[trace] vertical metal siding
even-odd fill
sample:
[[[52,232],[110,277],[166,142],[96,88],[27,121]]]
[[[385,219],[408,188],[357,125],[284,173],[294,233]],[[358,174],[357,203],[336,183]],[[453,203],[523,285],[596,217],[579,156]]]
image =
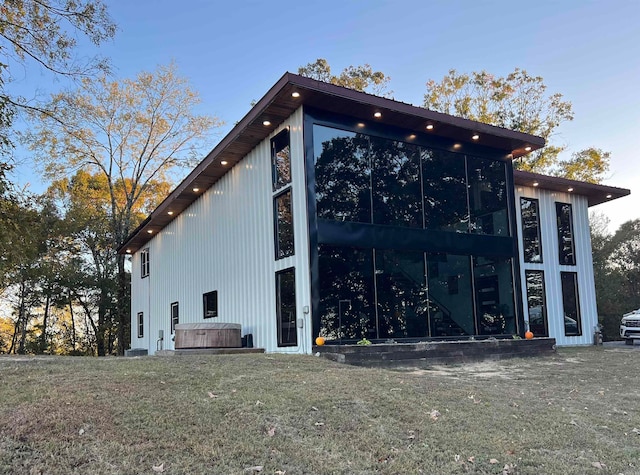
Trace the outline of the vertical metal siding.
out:
[[[523,302],[525,309],[525,320],[529,320],[526,310],[526,289],[525,270],[544,270],[549,336],[556,338],[558,346],[586,345],[593,343],[594,327],[598,324],[588,212],[588,203],[586,197],[568,193],[555,192],[532,187],[517,186],[516,191],[517,221],[519,238],[522,239],[522,225],[520,211],[520,197],[534,198],[539,200],[539,206],[543,260],[542,264],[524,263],[522,242],[520,245],[520,260]],[[583,335],[566,337],[564,333],[564,316],[560,272],[577,272],[579,301]],[[569,203],[572,205],[574,242],[576,258],[576,266],[559,265],[556,214],[555,202]]]
[[[145,338],[140,340],[132,336],[132,345],[147,348],[151,354],[155,353],[158,330],[164,330],[164,349],[174,349],[170,331],[170,303],[178,301],[180,323],[206,322],[229,322],[242,324],[242,334],[253,333],[254,345],[270,352],[311,352],[310,315],[303,313],[303,308],[310,305],[310,295],[306,200],[302,127],[302,108],[295,113],[224,176],[150,241],[150,277],[140,280],[139,253],[133,256],[131,319],[134,326],[137,312],[145,310]],[[274,253],[273,200],[271,177],[270,139],[286,126],[290,126],[292,169],[292,190],[294,225],[295,255],[276,262]],[[298,347],[277,348],[275,285],[275,272],[288,267],[296,267],[297,318],[304,318],[304,329],[298,329]],[[218,318],[204,320],[203,315],[203,293],[218,290]]]

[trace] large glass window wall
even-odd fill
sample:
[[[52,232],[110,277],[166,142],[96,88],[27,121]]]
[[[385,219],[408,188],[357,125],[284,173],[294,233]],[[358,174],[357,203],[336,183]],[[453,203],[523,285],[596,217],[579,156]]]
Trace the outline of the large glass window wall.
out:
[[[433,338],[517,334],[518,329],[514,287],[514,251],[507,185],[508,163],[502,160],[450,152],[416,144],[313,124],[314,175],[317,240],[316,292],[319,333],[330,340]]]

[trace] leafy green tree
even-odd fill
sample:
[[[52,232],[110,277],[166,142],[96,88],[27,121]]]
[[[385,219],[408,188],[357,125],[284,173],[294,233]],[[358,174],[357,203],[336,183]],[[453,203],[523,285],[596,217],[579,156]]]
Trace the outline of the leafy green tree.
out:
[[[331,68],[326,59],[319,58],[314,62],[298,68],[298,74],[321,81],[357,90],[363,92],[369,92],[378,95],[389,96],[393,93],[388,90],[388,85],[391,78],[380,71],[373,71],[372,67],[368,64],[356,66],[349,66],[345,68],[337,75],[332,74]]]
[[[564,122],[573,120],[572,104],[564,99],[561,93],[549,93],[542,77],[529,75],[525,70],[517,68],[505,77],[497,77],[485,71],[462,74],[453,69],[439,82],[432,80],[427,81],[427,91],[424,97],[424,106],[430,109],[497,126],[543,137],[548,142],[545,147],[516,161],[515,167],[523,170],[547,174],[596,183],[602,180],[609,167],[610,154],[594,147],[574,153],[569,160],[561,160],[560,155],[567,147],[551,142],[557,130]]]

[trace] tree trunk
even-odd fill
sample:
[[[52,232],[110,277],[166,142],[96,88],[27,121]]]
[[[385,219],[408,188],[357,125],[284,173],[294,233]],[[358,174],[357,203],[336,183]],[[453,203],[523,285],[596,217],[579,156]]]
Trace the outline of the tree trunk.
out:
[[[47,293],[44,312],[42,328],[42,332],[40,336],[39,347],[39,353],[45,353],[47,349],[47,339],[46,335],[48,318],[50,309],[50,295],[51,294]]]
[[[72,350],[75,354],[76,348],[76,332],[74,315],[73,310],[73,304],[72,299],[70,294],[69,297],[69,308],[71,320],[72,336]]]
[[[20,339],[18,345],[17,354],[25,354],[25,347],[27,328],[26,303],[25,305],[26,291],[26,286],[23,281],[20,285],[20,304],[18,320],[20,327]]]
[[[118,326],[117,343],[118,355],[124,355],[124,350],[129,348],[130,344],[130,288],[130,283],[127,278],[127,274],[125,268],[125,255],[117,255],[118,262],[117,291],[117,320]]]

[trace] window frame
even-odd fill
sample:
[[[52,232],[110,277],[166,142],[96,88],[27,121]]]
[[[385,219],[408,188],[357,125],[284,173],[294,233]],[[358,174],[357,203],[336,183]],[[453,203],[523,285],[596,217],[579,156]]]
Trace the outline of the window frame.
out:
[[[150,274],[150,252],[148,247],[141,251],[140,258],[141,256],[141,278],[145,278],[149,276]]]
[[[520,197],[520,212],[522,236],[523,258],[523,262],[535,264],[543,264],[544,262],[540,216],[540,206],[539,199],[528,197]],[[526,243],[525,228],[523,210],[522,206],[524,201],[528,201],[535,205],[536,211],[536,227],[538,247],[540,257],[539,261],[535,261],[527,259],[526,248],[527,248]]]
[[[291,144],[289,127],[287,127],[273,137],[270,141],[272,175],[272,186],[274,192],[279,190],[291,184],[292,180],[291,171],[292,173],[291,160]],[[278,162],[277,157],[280,152],[286,148],[288,148],[288,160],[289,176],[287,181],[281,181],[281,176],[278,172]],[[278,146],[286,140],[286,145],[282,147]]]
[[[138,312],[137,315],[137,338],[143,338],[144,336],[144,312]]]
[[[540,335],[534,332],[534,336],[543,336],[548,337],[549,335],[549,328],[546,293],[545,272],[544,270],[532,269],[525,269],[525,275],[524,284],[526,292],[526,298],[525,303],[528,319],[528,328],[531,332],[531,315],[530,311],[531,307],[529,305],[530,289],[527,277],[528,274],[540,274],[541,276],[542,287],[541,306],[541,316],[543,320],[545,334]]]
[[[293,209],[293,196],[292,187],[289,186],[273,196],[274,229],[274,246],[275,260],[278,260],[293,256],[295,255],[295,227]],[[281,246],[280,233],[282,228],[280,225],[278,205],[279,200],[285,195],[289,195],[289,202],[290,208],[289,210],[291,218],[291,251],[283,251],[284,246]]]
[[[576,264],[575,236],[573,220],[573,209],[571,203],[555,202],[556,208],[556,223],[558,239],[558,261],[560,265],[575,266]],[[562,206],[568,206],[569,212],[569,222],[568,231],[571,244],[571,261],[568,263],[562,261],[563,257],[563,248],[562,244],[563,240],[563,233],[561,229],[561,215],[560,211]]]
[[[583,336],[583,328],[581,314],[579,295],[579,289],[578,276],[577,272],[571,271],[561,271],[560,275],[563,311],[563,321],[564,335],[567,337]],[[575,306],[577,333],[573,334],[568,334],[567,331],[566,313],[567,313],[565,293],[564,281],[563,277],[571,274],[573,278],[573,289]]]
[[[203,319],[216,318],[219,316],[218,311],[218,290],[212,290],[214,291],[207,292],[203,294]],[[211,296],[215,298],[215,308],[212,315],[208,315],[209,308],[208,307],[208,297]]]
[[[296,290],[295,267],[289,267],[275,273],[276,308],[277,341],[277,347],[297,347],[299,344],[298,339]],[[293,329],[294,343],[283,343],[282,320],[282,306],[281,283],[280,278],[284,275],[290,273],[293,277],[293,322],[288,322],[293,324]]]
[[[179,324],[179,302],[175,301],[177,302],[172,302],[170,305],[170,334],[174,334],[176,325]],[[175,310],[175,316],[174,313],[174,308]]]

